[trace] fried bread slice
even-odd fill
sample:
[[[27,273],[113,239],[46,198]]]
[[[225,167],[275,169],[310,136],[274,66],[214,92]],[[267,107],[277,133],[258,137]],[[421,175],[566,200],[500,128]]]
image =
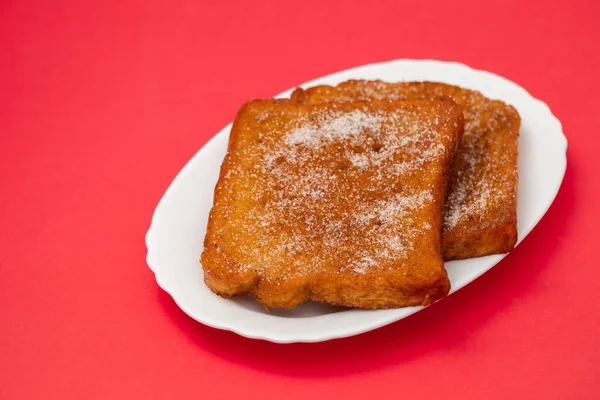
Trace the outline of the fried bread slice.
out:
[[[462,259],[507,252],[513,248],[517,240],[517,226],[516,203],[518,173],[517,168],[517,150],[521,117],[513,107],[502,102],[488,99],[479,92],[441,83],[431,82],[408,82],[390,83],[378,81],[351,80],[335,86],[319,86],[303,90],[298,88],[292,95],[292,101],[305,104],[315,104],[319,102],[392,99],[400,100],[446,96],[452,97],[463,107],[465,122],[464,137],[451,170],[447,200],[445,206],[442,236],[442,252],[445,260]]]
[[[239,293],[249,293],[265,306],[289,308],[308,300],[346,306],[368,308],[383,308],[430,304],[448,293],[450,285],[442,260],[440,238],[446,178],[461,138],[464,124],[461,107],[448,98],[430,100],[354,102],[310,105],[274,100],[254,100],[244,105],[237,114],[232,127],[227,152],[215,190],[214,204],[210,213],[201,261],[207,286],[225,299]]]

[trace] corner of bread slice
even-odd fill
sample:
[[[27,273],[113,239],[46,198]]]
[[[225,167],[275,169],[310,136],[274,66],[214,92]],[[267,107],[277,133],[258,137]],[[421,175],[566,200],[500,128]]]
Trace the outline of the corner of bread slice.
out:
[[[234,260],[221,249],[213,243],[206,243],[201,259],[201,263],[204,268],[204,280],[207,286],[216,294],[224,298],[229,298],[237,294],[247,293],[265,306],[276,308],[292,308],[310,299],[311,276],[291,276],[287,277],[277,276],[270,276],[268,270],[259,275],[255,269],[244,268],[243,264]]]
[[[290,100],[295,103],[301,104],[304,103],[305,99],[305,91],[302,87],[297,87],[292,93],[290,97]]]
[[[452,229],[446,229],[442,231],[442,251],[444,260],[457,260],[506,253],[512,250],[516,244],[518,237],[517,229],[516,212],[504,214],[496,221],[479,224],[468,223],[464,223],[463,226],[458,225]]]

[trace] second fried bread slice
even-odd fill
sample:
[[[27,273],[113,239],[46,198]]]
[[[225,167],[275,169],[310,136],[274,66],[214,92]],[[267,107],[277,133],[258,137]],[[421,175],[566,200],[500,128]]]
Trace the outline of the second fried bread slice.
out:
[[[215,190],[214,205],[210,213],[201,261],[205,274],[205,283],[217,294],[227,298],[239,293],[249,293],[266,306],[291,307],[308,300],[353,307],[383,308],[430,304],[448,293],[450,285],[442,260],[440,238],[447,175],[462,136],[463,120],[461,108],[448,98],[430,100],[354,102],[334,104],[303,105],[273,100],[254,100],[242,107],[233,123],[228,149]]]
[[[292,94],[293,101],[306,104],[376,99],[390,99],[401,100],[442,96],[450,96],[463,107],[465,120],[465,133],[451,172],[445,209],[442,236],[443,257],[447,260],[468,258],[507,252],[513,248],[517,240],[517,215],[516,211],[517,187],[517,151],[520,123],[520,116],[514,108],[500,101],[489,99],[477,91],[437,82],[404,82],[390,83],[381,81],[351,80],[335,86],[316,86],[305,90],[299,89]]]

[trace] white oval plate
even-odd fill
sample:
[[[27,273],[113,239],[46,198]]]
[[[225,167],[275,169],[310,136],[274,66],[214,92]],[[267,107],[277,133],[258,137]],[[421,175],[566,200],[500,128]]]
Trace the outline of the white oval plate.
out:
[[[215,328],[230,330],[244,336],[283,343],[296,342],[315,342],[359,334],[399,320],[424,308],[418,307],[373,311],[339,308],[312,303],[304,304],[292,310],[266,312],[259,304],[246,296],[225,300],[213,294],[203,283],[203,272],[198,260],[202,250],[208,214],[213,202],[213,191],[227,146],[231,123],[213,137],[182,169],[161,199],[154,213],[151,225],[146,235],[147,263],[155,274],[158,284],[171,295],[180,308],[197,321]],[[556,195],[565,173],[567,140],[563,134],[560,122],[555,118],[546,104],[534,98],[518,85],[492,73],[472,69],[462,64],[429,60],[397,60],[389,62],[366,65],[340,72],[306,83],[304,87],[320,84],[335,84],[350,79],[379,79],[387,81],[419,81],[424,80],[444,82],[478,90],[490,98],[502,100],[516,107],[522,118],[521,136],[519,141],[518,232],[520,241],[528,234],[546,212]],[[476,279],[500,261],[506,255],[494,255],[480,258],[446,262],[453,293]],[[291,89],[276,97],[288,97]]]

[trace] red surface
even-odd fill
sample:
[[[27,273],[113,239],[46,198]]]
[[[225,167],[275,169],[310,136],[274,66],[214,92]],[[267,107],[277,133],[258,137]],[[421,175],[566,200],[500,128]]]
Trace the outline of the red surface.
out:
[[[50,2],[4,1],[0,15],[0,358],[0,399],[58,398],[62,399],[125,398],[290,398],[414,398],[504,399],[509,398],[598,399],[600,388],[600,270],[598,259],[600,113],[598,107],[600,59],[600,6],[593,0],[562,1],[561,6],[543,1],[467,1],[458,6],[446,1],[375,2],[346,1],[343,6],[316,1],[233,4],[165,1]],[[156,203],[178,170],[210,137],[231,120],[238,106],[248,98],[269,96],[308,80],[349,67],[397,58],[429,58],[458,61],[506,76],[548,103],[563,124],[569,141],[568,168],[559,196],[539,225],[509,257],[478,281],[427,310],[390,326],[357,337],[312,345],[276,345],[205,327],[188,318],[156,284],[145,263],[144,235]]]

